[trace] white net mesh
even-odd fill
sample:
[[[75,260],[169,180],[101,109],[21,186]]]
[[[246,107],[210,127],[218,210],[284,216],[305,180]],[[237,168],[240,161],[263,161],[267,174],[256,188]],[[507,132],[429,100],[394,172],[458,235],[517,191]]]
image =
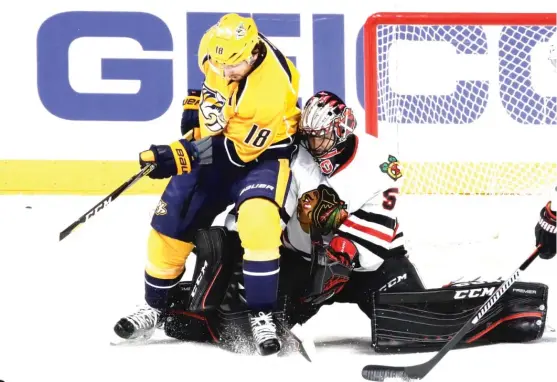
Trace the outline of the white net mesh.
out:
[[[549,196],[550,189],[557,184],[557,155],[554,151],[557,138],[557,73],[550,60],[550,47],[557,37],[555,25],[523,25],[482,23],[482,15],[478,13],[477,22],[449,25],[405,25],[403,14],[396,16],[395,25],[375,25],[374,64],[365,67],[375,71],[377,92],[376,117],[379,137],[393,144],[393,151],[400,156],[404,175],[400,213],[410,253],[429,286],[437,286],[451,279],[502,276],[500,264],[507,264],[509,256],[519,262],[534,245],[533,229],[540,209]]]
[[[406,180],[402,192],[410,194],[528,194],[543,191],[557,181],[557,160],[531,160],[532,156],[521,159],[516,150],[505,150],[505,140],[511,139],[515,143],[536,128],[557,125],[557,88],[549,95],[536,87],[535,78],[539,84],[547,81],[547,73],[537,67],[538,61],[550,68],[549,49],[545,58],[542,48],[550,42],[556,31],[556,26],[470,25],[377,25],[377,87],[378,91],[377,118],[383,129],[396,129],[396,139],[403,141],[410,126],[441,126],[461,132],[463,128],[470,127],[470,134],[477,134],[477,140],[467,146],[479,145],[483,135],[497,128],[504,129],[500,135],[491,134],[497,140],[486,147],[467,147],[468,152],[463,152],[458,138],[442,144],[460,155],[453,157],[440,155],[438,161],[416,161],[402,149],[400,154],[405,165]],[[414,145],[423,145],[425,150],[430,150],[423,140],[436,140],[435,134],[423,135],[421,140],[415,140]],[[475,150],[489,152],[489,160],[482,160]],[[409,83],[419,84],[419,90],[407,89]],[[442,78],[437,81],[431,78],[432,73]],[[526,126],[530,127],[531,131],[521,130]],[[484,131],[473,131],[480,126]]]

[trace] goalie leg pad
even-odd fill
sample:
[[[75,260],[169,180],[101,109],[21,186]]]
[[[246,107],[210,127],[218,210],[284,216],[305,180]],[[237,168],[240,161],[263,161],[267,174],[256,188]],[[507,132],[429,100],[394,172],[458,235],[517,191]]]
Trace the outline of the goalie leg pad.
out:
[[[373,307],[374,311],[372,322],[372,345],[377,352],[398,352],[437,351],[471,318],[474,313],[495,291],[502,282],[453,285],[453,286],[416,292],[379,292],[374,295]],[[547,310],[548,286],[538,283],[516,282],[502,297],[460,343],[458,347],[508,342],[528,342],[540,338],[544,332]]]
[[[187,341],[207,343],[214,343],[218,342],[218,334],[215,329],[218,323],[214,311],[198,312],[192,312],[188,310],[190,300],[189,298],[193,285],[191,281],[180,282],[175,289],[174,288],[169,297],[170,302],[169,307],[165,313],[163,326],[165,334],[169,337],[183,341]]]
[[[235,257],[241,256],[241,248],[237,234],[229,232],[225,227],[212,227],[206,230],[199,230],[196,235],[195,239],[197,259],[192,281],[193,283],[190,295],[190,302],[187,310],[195,312],[213,309],[217,308],[221,303],[224,297],[229,284],[232,273]]]

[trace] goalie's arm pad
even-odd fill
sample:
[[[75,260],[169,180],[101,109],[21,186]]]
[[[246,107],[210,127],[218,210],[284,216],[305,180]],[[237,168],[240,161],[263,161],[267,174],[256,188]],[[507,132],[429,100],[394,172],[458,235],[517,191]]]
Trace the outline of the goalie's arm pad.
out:
[[[373,296],[372,345],[377,352],[400,352],[433,351],[438,350],[471,318],[474,313],[501,284],[501,282],[493,282],[453,286],[416,292],[378,292]],[[544,284],[524,282],[516,282],[471,331],[464,338],[459,347],[506,342],[527,342],[541,337],[545,327],[548,287]]]
[[[196,246],[195,252],[197,257],[192,281],[193,285],[191,290],[188,310],[195,312],[213,309],[219,307],[225,296],[232,274],[235,260],[241,255],[241,248],[238,235],[230,232],[224,227],[215,226],[205,230],[199,230],[196,234],[194,242]]]

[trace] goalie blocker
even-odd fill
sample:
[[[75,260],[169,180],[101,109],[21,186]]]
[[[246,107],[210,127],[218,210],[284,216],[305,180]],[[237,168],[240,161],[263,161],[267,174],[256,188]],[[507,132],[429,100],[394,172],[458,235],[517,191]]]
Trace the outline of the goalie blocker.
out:
[[[473,282],[450,284],[442,288],[425,290],[420,292],[379,292],[374,296],[373,303],[374,316],[372,322],[372,345],[375,351],[383,353],[432,351],[439,350],[471,317],[476,309],[483,304],[496,289],[500,286],[501,282]],[[517,282],[509,290],[462,341],[458,347],[514,342],[529,342],[540,338],[544,333],[547,310],[548,286],[540,283]]]

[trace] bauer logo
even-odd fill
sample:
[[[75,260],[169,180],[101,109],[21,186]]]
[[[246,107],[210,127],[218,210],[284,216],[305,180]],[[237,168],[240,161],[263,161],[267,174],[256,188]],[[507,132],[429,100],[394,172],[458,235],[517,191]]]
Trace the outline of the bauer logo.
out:
[[[266,184],[251,184],[242,189],[239,195],[241,195],[248,191],[258,189],[263,189],[268,190],[271,192],[273,192],[275,188],[273,186]]]
[[[478,26],[401,26],[379,26],[377,44],[378,48],[376,73],[379,86],[378,115],[379,121],[393,121],[404,124],[439,124],[454,125],[475,123],[487,112],[500,114],[520,124],[557,124],[557,99],[554,88],[546,78],[546,72],[555,70],[548,59],[550,42],[556,31],[556,26],[511,26],[495,29]],[[40,98],[45,108],[54,115],[67,120],[128,121],[148,121],[164,115],[176,96],[181,100],[189,88],[200,89],[204,77],[198,67],[198,45],[203,33],[225,13],[217,12],[186,12],[184,3],[183,16],[175,22],[144,12],[66,12],[53,15],[43,22],[37,33],[37,85]],[[313,86],[304,90],[306,96],[324,88],[364,107],[363,19],[359,25],[350,21],[356,16],[348,14],[314,14],[278,13],[252,14],[261,32],[271,39],[279,38],[276,44],[300,69],[305,86]],[[174,74],[186,72],[186,83]],[[183,41],[185,36],[186,45],[175,46],[175,41]],[[393,114],[392,105],[403,111]]]

